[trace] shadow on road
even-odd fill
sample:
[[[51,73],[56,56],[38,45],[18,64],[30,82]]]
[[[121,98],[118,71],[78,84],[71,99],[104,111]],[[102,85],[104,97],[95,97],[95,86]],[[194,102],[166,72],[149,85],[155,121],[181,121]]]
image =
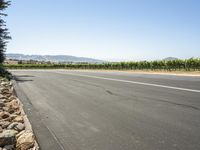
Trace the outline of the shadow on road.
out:
[[[28,75],[17,75],[13,76],[13,77],[16,82],[26,82],[33,81],[33,79],[29,79],[35,77],[36,76]]]
[[[36,76],[30,75],[14,75],[17,77],[34,77]]]

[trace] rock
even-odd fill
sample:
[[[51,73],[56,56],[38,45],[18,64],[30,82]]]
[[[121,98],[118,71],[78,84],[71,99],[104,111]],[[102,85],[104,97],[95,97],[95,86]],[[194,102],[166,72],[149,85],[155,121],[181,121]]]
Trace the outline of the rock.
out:
[[[8,98],[9,97],[12,95],[12,91],[10,90],[8,89],[10,88],[5,88],[0,91],[2,95],[3,95]]]
[[[1,99],[2,102],[7,103],[11,101],[12,100],[7,99],[9,98],[7,98]]]
[[[10,124],[10,122],[8,121],[0,121],[0,125],[3,129],[8,127]]]
[[[0,95],[0,99],[1,99],[5,98],[1,93]]]
[[[6,94],[11,94],[11,90],[10,92],[9,88],[3,88],[1,91],[1,92],[3,95]]]
[[[14,120],[17,116],[18,115],[12,114],[10,116],[11,120]]]
[[[15,109],[8,107],[3,107],[2,109],[5,111],[10,113],[11,114],[15,112]]]
[[[11,109],[8,110],[9,113],[12,114],[16,111],[15,110],[11,108]]]
[[[8,129],[13,129],[19,132],[25,129],[25,128],[24,124],[23,124],[19,122],[14,122],[10,124],[7,128]]]
[[[23,134],[27,131],[25,130],[22,131],[16,135],[17,140],[22,134]]]
[[[8,98],[13,94],[11,93],[6,93],[3,95],[7,98]],[[8,100],[9,102],[9,99]]]
[[[3,107],[2,109],[7,112],[8,112],[9,108],[7,107]]]
[[[0,107],[4,107],[6,105],[2,102],[0,102]]]
[[[10,101],[18,99],[13,95],[9,97],[9,99]]]
[[[14,149],[14,145],[8,145],[4,146],[3,150],[13,150]]]
[[[11,101],[6,104],[6,108],[7,106],[8,108],[16,110],[19,109],[19,105],[17,101],[18,100],[13,100]]]
[[[5,78],[1,78],[0,82],[1,80],[1,82],[5,81],[4,82],[8,80]]]
[[[0,120],[3,121],[7,121],[11,122],[12,121],[10,117]]]
[[[10,80],[9,85],[10,86],[14,85],[13,84]]]
[[[33,147],[34,145],[35,139],[33,133],[30,131],[26,131],[18,137],[16,147],[17,150],[27,150]]]
[[[9,83],[4,81],[0,83],[2,84],[0,85],[6,86],[4,85],[9,85]]]
[[[1,102],[5,103],[10,102],[8,99],[4,98],[2,99],[1,100],[0,98]]]
[[[1,133],[0,134],[0,146],[11,145],[15,144],[16,143],[16,139],[15,136],[17,133],[17,131],[13,130],[5,130]]]
[[[17,111],[19,110],[19,106],[17,101],[15,100],[13,100],[11,101],[5,104],[7,105],[4,107],[3,106],[3,110],[7,111],[8,112],[11,114],[12,114]]]
[[[14,114],[16,115],[20,115],[21,113],[21,111],[17,110],[19,111],[15,111]]]
[[[0,125],[0,133],[4,132],[3,131],[2,127]]]
[[[5,112],[0,112],[0,119],[5,119],[9,117],[11,115],[9,113]]]
[[[24,123],[24,120],[22,116],[18,116],[14,118],[13,121],[16,122]]]

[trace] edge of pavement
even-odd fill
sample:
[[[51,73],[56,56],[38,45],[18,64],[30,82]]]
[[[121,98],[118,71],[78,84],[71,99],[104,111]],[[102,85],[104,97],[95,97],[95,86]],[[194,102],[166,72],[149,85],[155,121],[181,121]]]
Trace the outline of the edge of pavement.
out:
[[[166,71],[150,71],[134,70],[103,70],[105,69],[100,70],[96,69],[97,70],[89,69],[91,70],[87,69],[81,69],[77,70],[77,69],[72,70],[74,69],[70,70],[69,71],[74,71],[89,72],[103,72],[101,71],[106,72],[120,72],[124,73],[137,74],[143,74],[162,75],[177,76],[195,77],[200,77],[200,73],[199,71],[197,72],[187,72],[171,71],[172,72]],[[59,69],[62,70],[63,70],[65,69]],[[65,70],[66,71],[67,71],[69,70]],[[58,69],[56,69],[58,70],[60,70]]]
[[[48,127],[44,122],[41,117],[38,111],[36,110],[27,96],[19,86],[15,79],[15,77],[13,77],[12,82],[13,83],[14,91],[16,95],[20,101],[22,105],[24,111],[32,127],[33,133],[35,134],[36,140],[40,150],[64,150],[63,146],[61,145],[56,137],[53,132]]]
[[[149,75],[147,74],[154,75],[162,75],[177,76],[194,77],[200,77],[200,71],[192,72],[194,71],[189,72],[188,70],[188,72],[180,71],[150,71],[134,70],[116,70],[112,69],[114,70],[98,69],[44,69],[40,68],[42,69],[10,69],[8,70],[17,71],[45,71],[43,70],[49,71],[56,70],[69,71],[86,72],[119,72],[123,73],[138,74],[145,74]]]

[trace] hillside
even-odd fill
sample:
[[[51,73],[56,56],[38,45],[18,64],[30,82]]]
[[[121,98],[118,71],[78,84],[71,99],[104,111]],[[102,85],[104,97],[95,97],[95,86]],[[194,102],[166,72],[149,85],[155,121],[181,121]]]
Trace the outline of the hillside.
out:
[[[11,54],[6,54],[6,59],[10,59],[25,60],[31,60],[44,61],[61,62],[88,62],[92,63],[99,62],[103,62],[100,60],[89,58],[83,57],[79,57],[67,55],[31,55],[17,54],[9,53]]]
[[[177,60],[179,58],[172,57],[169,57],[162,59],[167,61],[171,60]]]

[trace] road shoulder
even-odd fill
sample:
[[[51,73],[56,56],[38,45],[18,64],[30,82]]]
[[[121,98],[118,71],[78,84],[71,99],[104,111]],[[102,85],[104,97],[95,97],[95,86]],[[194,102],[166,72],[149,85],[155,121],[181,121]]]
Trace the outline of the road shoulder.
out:
[[[57,139],[53,133],[43,121],[41,118],[39,113],[34,107],[24,92],[20,88],[18,84],[14,79],[13,81],[13,85],[17,96],[18,96],[22,103],[23,104],[24,110],[28,117],[31,123],[33,130],[38,142],[39,146],[41,150],[63,150],[63,148],[59,143]]]

